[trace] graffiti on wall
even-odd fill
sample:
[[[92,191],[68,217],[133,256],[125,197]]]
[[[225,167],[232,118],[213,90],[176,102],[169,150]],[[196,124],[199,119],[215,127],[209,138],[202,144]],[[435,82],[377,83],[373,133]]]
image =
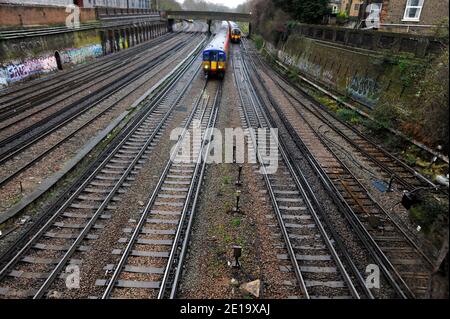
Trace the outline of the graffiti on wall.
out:
[[[101,44],[97,44],[93,45],[80,48],[74,48],[66,49],[61,52],[62,62],[64,64],[77,64],[82,63],[88,60],[102,55],[103,52]]]
[[[22,80],[30,76],[38,74],[47,73],[57,69],[57,65],[56,60],[54,56],[48,56],[46,57],[41,57],[28,59],[22,62],[12,62],[2,67],[0,65],[0,85],[5,86],[11,83],[17,82]]]
[[[311,62],[307,60],[301,60],[297,65],[297,66],[301,71],[314,77],[314,78],[321,79],[321,73],[322,67],[319,65]]]
[[[282,50],[278,50],[277,55],[278,59],[285,65],[295,67],[302,72],[317,79],[327,83],[331,85],[335,85],[334,75],[331,70],[323,70],[322,66],[318,64],[311,62],[305,58],[297,58],[293,57]]]
[[[321,79],[325,82],[329,84],[334,85],[335,85],[334,76],[333,77],[333,72],[329,70],[325,70],[322,72]]]
[[[368,77],[356,75],[348,79],[347,84],[347,91],[353,98],[371,106],[375,105],[379,98],[381,93],[381,89],[377,82],[373,79]]]
[[[13,61],[6,64],[0,64],[0,86],[6,86],[12,83],[23,80],[33,75],[43,74],[57,70],[57,64],[55,56],[52,54],[44,57],[32,58],[21,61]],[[66,49],[60,53],[63,64],[76,64],[84,62],[89,59],[101,56],[103,52],[101,44],[97,44],[86,47]]]

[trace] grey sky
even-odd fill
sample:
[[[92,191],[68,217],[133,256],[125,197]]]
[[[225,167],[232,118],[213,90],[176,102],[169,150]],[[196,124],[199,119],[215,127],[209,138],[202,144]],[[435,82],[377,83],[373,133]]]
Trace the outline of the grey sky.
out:
[[[236,6],[245,2],[245,0],[207,0],[208,2],[212,2],[212,3],[225,5],[232,8],[236,7]],[[176,0],[181,3],[184,1],[182,0]]]

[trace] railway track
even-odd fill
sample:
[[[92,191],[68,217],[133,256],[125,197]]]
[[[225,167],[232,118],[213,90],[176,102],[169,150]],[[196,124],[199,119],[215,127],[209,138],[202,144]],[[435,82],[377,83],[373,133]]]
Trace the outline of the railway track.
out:
[[[400,298],[410,298],[423,297],[426,291],[428,278],[432,269],[432,261],[422,251],[415,242],[387,211],[383,209],[347,166],[343,163],[335,153],[307,121],[299,115],[295,107],[288,99],[284,99],[286,105],[277,103],[272,93],[267,89],[266,84],[259,74],[258,68],[251,59],[252,74],[261,86],[259,93],[282,120],[298,147],[306,152],[309,162],[328,189],[343,206],[343,214],[373,258]]]
[[[10,181],[15,177],[55,150],[79,132],[107,113],[111,111],[114,106],[117,105],[131,94],[140,88],[140,86],[138,86],[131,90],[125,95],[114,101],[112,105],[108,106],[107,108],[103,107],[98,113],[93,116],[90,116],[83,121],[81,125],[77,126],[75,130],[64,136],[51,146],[34,155],[32,159],[19,166],[20,167],[14,169],[7,175],[0,179],[0,186],[4,185]],[[0,159],[0,163],[5,162],[37,142],[74,120],[78,120],[84,118],[87,111],[87,109],[83,109],[70,115],[68,118],[64,119],[56,126],[49,126],[41,132],[37,132],[37,135],[31,136],[29,140],[25,139],[23,143],[20,143],[2,158]],[[166,58],[170,58],[170,52],[166,54]],[[87,105],[88,109],[94,106],[92,105]],[[123,88],[128,84],[124,81]],[[97,104],[104,100],[102,100],[94,103]],[[117,91],[121,89],[122,88],[118,88]]]
[[[68,265],[77,265],[82,261],[71,258],[75,252],[88,250],[90,245],[94,245],[99,232],[114,216],[115,206],[128,188],[148,156],[155,146],[179,101],[190,86],[193,79],[198,73],[198,57],[197,53],[172,77],[163,90],[149,101],[111,145],[91,166],[92,170],[85,174],[65,195],[63,200],[43,214],[43,217],[28,234],[24,234],[20,240],[1,259],[3,267],[0,271],[0,295],[11,298],[24,297],[45,298],[48,288],[58,279],[64,277],[62,270]]]
[[[143,76],[159,63],[170,57],[173,53],[180,49],[190,41],[186,40],[176,45],[164,53],[154,58],[144,67],[122,76],[112,84],[105,85],[101,89],[91,93],[77,101],[66,106],[51,114],[51,116],[44,118],[0,141],[0,164],[11,158],[40,139],[66,124],[75,118],[79,116],[125,87],[130,83]]]
[[[136,69],[144,65],[146,60],[150,60],[147,53],[149,49],[153,50],[151,54],[157,56],[158,52],[164,53],[165,47],[175,44],[178,38],[174,37],[151,46],[146,49],[139,47],[128,54],[118,58],[109,59],[107,65],[98,67],[94,65],[92,72],[83,73],[74,79],[69,78],[62,86],[58,85],[50,86],[42,91],[39,87],[35,88],[37,94],[24,94],[23,99],[19,99],[13,98],[11,103],[5,106],[6,109],[0,115],[0,133],[2,137],[12,128],[24,129],[23,122],[31,119],[37,121],[61,109],[61,105],[65,100],[75,98],[83,102],[84,99],[88,99],[106,87],[94,88],[99,83],[110,81],[116,77],[119,78],[122,73]]]
[[[44,102],[56,97],[64,95],[64,99],[74,96],[85,90],[82,86],[95,80],[100,81],[101,77],[112,76],[122,66],[132,67],[130,63],[134,61],[145,51],[155,48],[176,38],[177,34],[186,33],[195,33],[195,27],[189,26],[182,31],[173,33],[169,33],[151,40],[135,47],[127,49],[110,56],[101,58],[85,65],[80,66],[72,70],[54,75],[42,80],[34,81],[26,85],[22,85],[16,89],[7,91],[0,95],[0,122],[5,121],[35,107]],[[17,121],[8,121],[7,127],[14,125]],[[27,115],[29,116],[39,113],[40,109]],[[81,88],[74,90],[74,87]],[[1,129],[5,129],[4,125]],[[63,94],[70,93],[67,95]]]
[[[282,270],[294,272],[298,281],[298,285],[302,293],[299,297],[308,299],[313,298],[321,299],[326,298],[340,299],[353,298],[359,299],[360,295],[335,248],[345,249],[329,237],[321,220],[312,203],[314,201],[299,181],[304,179],[295,171],[295,165],[282,143],[277,145],[277,139],[268,137],[266,142],[270,147],[270,151],[279,150],[278,170],[272,174],[268,174],[263,163],[267,162],[267,155],[257,150],[257,157],[263,171],[263,175],[282,236],[283,242],[275,244]],[[257,93],[252,88],[245,63],[237,50],[233,52],[233,65],[236,85],[239,93],[241,104],[240,110],[244,128],[261,128],[268,129],[272,127],[259,105]],[[252,134],[253,149],[257,148],[256,140],[261,141],[259,137]],[[369,291],[365,291],[368,297],[372,296]],[[358,290],[366,290],[364,286]],[[362,283],[361,277],[358,282]]]
[[[153,38],[148,41],[133,47],[126,50],[123,50],[112,55],[99,58],[87,64],[77,66],[77,68],[60,73],[56,73],[37,80],[22,84],[16,87],[0,90],[0,104],[2,104],[2,108],[0,110],[2,112],[7,103],[13,102],[25,97],[29,100],[30,98],[30,93],[38,93],[39,96],[42,93],[46,93],[49,89],[54,91],[68,85],[68,83],[62,82],[65,78],[70,77],[71,82],[81,76],[92,73],[93,68],[102,67],[109,64],[114,61],[124,60],[124,58],[133,57],[136,53],[140,53],[175,37],[175,35],[184,32],[191,33],[202,32],[201,24],[196,24],[183,29],[182,32],[167,33],[159,37]],[[62,84],[65,83],[64,85],[53,86],[56,84]]]
[[[400,190],[413,191],[419,188],[438,188],[435,184],[392,154],[378,145],[368,137],[364,135],[355,128],[334,116],[331,111],[324,106],[318,104],[310,98],[292,87],[283,76],[276,72],[270,71],[266,64],[257,56],[258,65],[265,69],[266,73],[277,79],[276,84],[285,94],[287,98],[296,104],[302,107],[297,107],[298,114],[313,125],[318,122],[322,124],[315,125],[315,129],[325,142],[337,152],[340,146],[335,144],[336,137],[341,137],[364,157],[370,160],[383,174],[380,178],[386,181],[387,185],[391,179],[395,183],[399,184]]]
[[[216,120],[221,97],[221,84],[216,83],[215,95],[211,102],[206,89],[210,82],[206,82],[205,86],[201,95],[197,100],[189,118],[185,124],[184,130],[171,157],[167,162],[156,187],[144,209],[137,224],[132,222],[124,229],[124,238],[119,239],[120,248],[115,249],[112,253],[120,255],[120,259],[116,265],[107,265],[104,269],[114,271],[110,278],[97,280],[97,285],[106,287],[101,298],[126,298],[137,296],[145,298],[175,298],[178,282],[181,274],[192,222],[206,164],[202,153],[208,154],[209,142],[211,138],[212,131],[206,130],[214,127]],[[193,140],[192,150],[188,150],[188,156],[183,148],[185,141],[190,140],[190,135],[186,135],[187,129],[200,128],[202,129],[202,138]]]
[[[168,34],[137,46],[110,56],[102,58],[63,73],[58,73],[45,79],[33,81],[25,85],[21,85],[16,89],[7,91],[0,95],[0,120],[3,121],[11,117],[16,115],[19,111],[23,111],[45,101],[72,90],[76,86],[78,86],[96,79],[105,74],[113,71],[118,66],[117,62],[125,63],[130,61],[134,56],[163,43],[175,37],[175,34]]]

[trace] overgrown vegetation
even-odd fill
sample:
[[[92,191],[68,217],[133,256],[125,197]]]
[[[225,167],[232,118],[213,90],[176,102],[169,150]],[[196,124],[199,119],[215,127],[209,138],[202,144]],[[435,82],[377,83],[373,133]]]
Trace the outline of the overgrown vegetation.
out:
[[[337,25],[343,26],[349,21],[349,17],[347,13],[348,12],[342,11],[338,13],[336,17],[336,21]]]
[[[330,13],[328,6],[329,0],[250,0],[250,8],[253,18],[252,24],[257,32],[262,35],[265,39],[270,41],[275,44],[279,41],[282,36],[290,27],[295,26],[298,22],[307,23],[321,23],[324,17]]]
[[[396,55],[386,54],[386,61],[381,62],[393,65],[393,71],[397,73],[392,83],[393,89],[385,88],[382,96],[376,103],[370,115],[377,121],[362,120],[360,124],[367,125],[369,130],[376,134],[381,138],[386,135],[386,129],[395,129],[414,139],[419,141],[434,149],[441,145],[443,154],[448,154],[450,148],[448,139],[449,131],[449,114],[448,95],[449,79],[448,18],[437,26],[434,33],[444,44],[442,52],[435,53],[422,59],[417,59],[409,54]],[[288,0],[251,0],[251,10],[253,14],[253,25],[256,32],[276,47],[280,47],[280,41],[284,43],[286,39],[299,22],[318,23],[328,12],[328,1]],[[255,35],[255,41],[258,49],[261,48],[263,40]],[[338,14],[338,18],[346,19],[346,13]],[[336,112],[336,106],[323,103]],[[291,79],[295,79],[296,75],[287,74]],[[311,15],[312,9],[317,16]],[[342,116],[346,117],[345,110]]]
[[[328,6],[330,0],[273,0],[273,2],[277,8],[281,8],[285,12],[289,14],[292,18],[300,22],[307,23],[320,23],[325,15],[330,14],[330,9]]]
[[[261,50],[263,46],[264,42],[263,38],[259,35],[254,35],[253,38],[255,45],[257,49],[257,50]]]
[[[449,147],[448,137],[449,133],[449,67],[448,63],[449,55],[448,45],[437,57],[427,62],[417,63],[409,63],[402,60],[398,61],[398,66],[401,74],[400,79],[406,96],[392,96],[386,95],[373,111],[372,115],[384,128],[394,128],[402,131],[409,136],[426,144],[434,148],[441,145],[445,153],[448,153]]]
[[[345,108],[341,108],[337,110],[336,113],[338,117],[339,118],[344,121],[355,125],[360,123],[361,122],[361,118],[359,114],[355,111],[350,109]]]
[[[448,227],[449,207],[448,202],[432,195],[423,196],[420,202],[409,210],[410,216],[413,222],[420,226],[422,231],[428,236],[437,247],[439,247],[444,239],[445,234],[442,231]]]
[[[401,96],[393,96],[385,95],[373,112],[373,116],[384,127],[398,129],[413,138],[435,148],[440,145],[446,154],[449,150],[449,144],[448,140],[449,132],[449,59],[448,36],[448,20],[441,23],[436,30],[436,34],[444,44],[442,51],[430,56],[425,60],[417,61],[407,56],[389,62],[398,65],[400,83],[403,87],[403,92]]]

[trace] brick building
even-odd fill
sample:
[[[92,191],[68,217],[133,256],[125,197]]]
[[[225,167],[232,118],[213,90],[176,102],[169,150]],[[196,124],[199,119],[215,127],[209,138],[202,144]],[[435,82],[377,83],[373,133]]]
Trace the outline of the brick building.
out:
[[[380,28],[394,31],[426,33],[441,23],[446,19],[448,20],[449,0],[365,0],[360,11],[360,19],[366,20],[371,11],[372,15],[379,15]]]
[[[362,0],[341,0],[340,7],[340,11],[342,12],[346,12],[350,18],[355,18],[359,17],[360,10],[362,5],[364,1]]]

